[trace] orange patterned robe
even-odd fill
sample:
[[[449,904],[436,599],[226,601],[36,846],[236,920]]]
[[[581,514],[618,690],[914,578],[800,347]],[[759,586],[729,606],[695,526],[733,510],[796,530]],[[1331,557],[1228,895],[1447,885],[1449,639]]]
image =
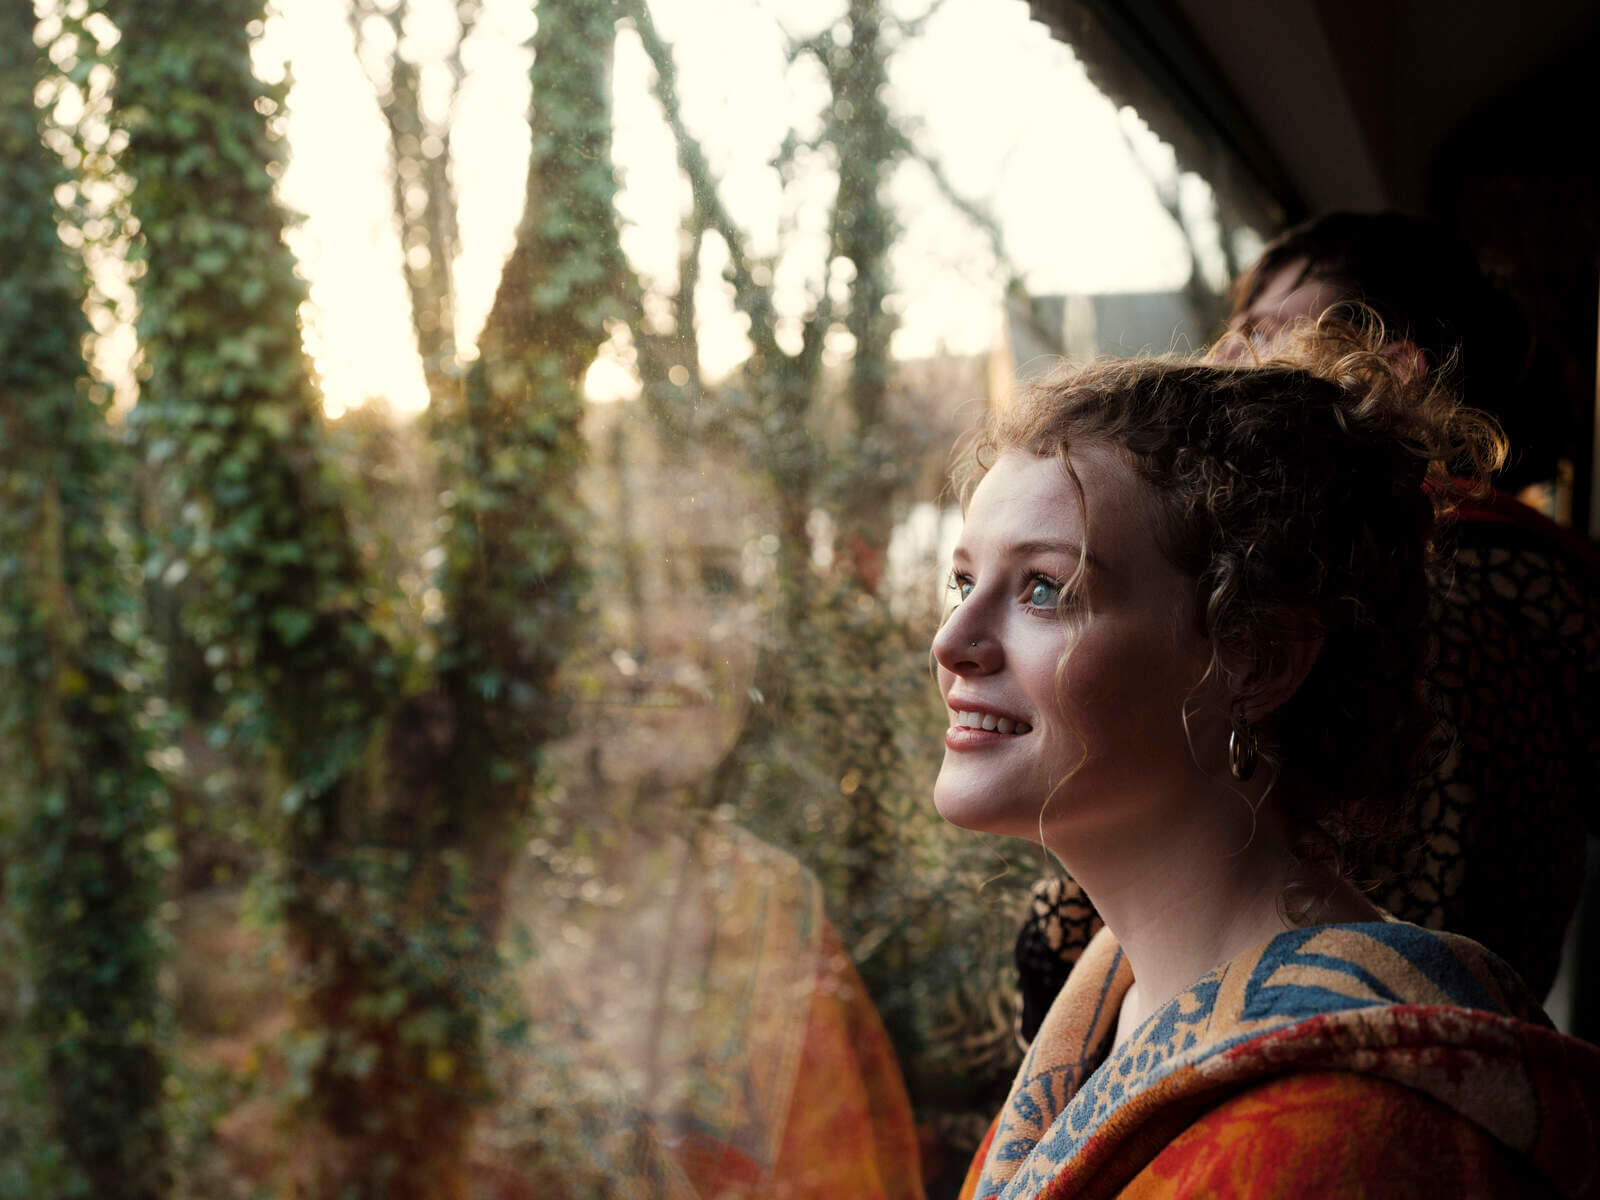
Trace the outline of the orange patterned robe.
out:
[[[516,877],[509,904],[512,917],[542,934],[539,950],[518,972],[521,994],[541,1041],[530,1047],[508,1047],[499,1063],[504,1103],[479,1139],[494,1151],[495,1196],[525,1200],[565,1200],[600,1196],[634,1200],[922,1200],[918,1136],[897,1058],[871,999],[823,908],[820,884],[797,860],[732,825],[708,821],[687,837],[656,837],[606,895],[555,902],[540,876]]]
[[[970,1172],[961,1200],[1065,1200],[1069,1197],[1600,1196],[1600,1049],[1556,1033],[1515,975],[1499,959],[1467,939],[1394,922],[1324,926],[1292,931],[1211,971],[1146,1021],[1116,1050],[1109,1049],[1131,972],[1109,929],[1096,935],[1054,1003]]]

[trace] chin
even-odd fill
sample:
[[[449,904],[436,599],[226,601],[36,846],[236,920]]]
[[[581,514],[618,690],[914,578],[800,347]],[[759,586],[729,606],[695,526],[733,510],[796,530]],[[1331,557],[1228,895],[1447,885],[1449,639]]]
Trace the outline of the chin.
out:
[[[1003,803],[995,803],[994,790],[948,784],[942,777],[933,790],[934,808],[943,819],[956,827],[976,832],[1018,837],[1037,842],[1039,838],[1039,819],[1042,803],[1019,803],[1014,794]]]
[[[940,817],[949,823],[960,828],[983,832],[983,824],[979,810],[983,806],[972,803],[971,798],[964,795],[950,795],[936,786],[934,790],[934,806]]]

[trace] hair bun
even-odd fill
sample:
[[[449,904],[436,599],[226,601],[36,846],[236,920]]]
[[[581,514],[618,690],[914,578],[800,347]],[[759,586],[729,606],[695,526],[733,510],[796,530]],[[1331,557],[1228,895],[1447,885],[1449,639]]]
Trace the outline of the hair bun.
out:
[[[1417,460],[1419,483],[1426,480],[1439,508],[1448,507],[1463,497],[1487,492],[1490,476],[1507,461],[1507,443],[1498,421],[1489,413],[1462,405],[1448,386],[1453,358],[1433,364],[1413,342],[1391,338],[1377,313],[1364,305],[1346,301],[1329,308],[1316,320],[1304,319],[1288,327],[1270,357],[1258,360],[1258,366],[1295,368],[1332,383],[1338,392],[1336,418],[1354,434],[1364,430],[1393,440],[1398,451]]]

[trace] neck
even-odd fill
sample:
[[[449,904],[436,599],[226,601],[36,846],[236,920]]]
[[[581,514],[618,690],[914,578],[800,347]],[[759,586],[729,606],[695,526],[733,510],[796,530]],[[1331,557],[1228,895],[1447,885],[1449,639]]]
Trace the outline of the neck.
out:
[[[1142,830],[1119,829],[1113,837],[1074,839],[1077,844],[1050,844],[1113,932],[1129,962],[1135,981],[1123,1004],[1117,1040],[1209,970],[1299,924],[1379,919],[1378,911],[1347,884],[1330,875],[1299,867],[1284,826],[1263,806],[1253,822],[1244,799],[1230,788],[1218,788],[1210,795],[1187,798],[1182,805],[1163,805]],[[1312,907],[1303,921],[1293,922],[1284,914],[1282,899],[1290,884],[1309,884]]]

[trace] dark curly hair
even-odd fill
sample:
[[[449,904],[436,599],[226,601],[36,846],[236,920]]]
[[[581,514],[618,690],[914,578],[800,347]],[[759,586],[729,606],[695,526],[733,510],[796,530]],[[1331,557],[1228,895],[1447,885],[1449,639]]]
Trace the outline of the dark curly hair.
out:
[[[963,504],[994,457],[1007,449],[1060,458],[1078,488],[1081,517],[1089,518],[1068,450],[1097,444],[1117,451],[1148,489],[1159,545],[1169,561],[1194,581],[1194,618],[1231,690],[1248,688],[1252,675],[1268,674],[1297,640],[1321,638],[1321,649],[1301,686],[1259,729],[1262,756],[1295,784],[1281,793],[1302,856],[1341,865],[1356,842],[1388,831],[1399,812],[1436,722],[1420,683],[1429,642],[1427,565],[1439,510],[1478,487],[1504,456],[1504,443],[1491,417],[1458,405],[1434,376],[1416,379],[1385,357],[1383,327],[1370,315],[1365,329],[1331,317],[1298,328],[1279,357],[1247,366],[1186,358],[1106,360],[1061,368],[995,411],[956,473]],[[1253,663],[1243,679],[1229,676],[1223,663]]]
[[[1392,335],[1416,344],[1458,398],[1493,415],[1505,432],[1514,455],[1501,473],[1500,485],[1511,490],[1555,476],[1557,458],[1570,436],[1561,407],[1553,403],[1548,384],[1537,378],[1532,330],[1518,305],[1486,276],[1469,245],[1435,221],[1396,212],[1362,213],[1332,212],[1295,225],[1274,238],[1234,287],[1233,314],[1246,312],[1280,271],[1299,266],[1294,284],[1313,279],[1333,286],[1348,301],[1373,311]]]

